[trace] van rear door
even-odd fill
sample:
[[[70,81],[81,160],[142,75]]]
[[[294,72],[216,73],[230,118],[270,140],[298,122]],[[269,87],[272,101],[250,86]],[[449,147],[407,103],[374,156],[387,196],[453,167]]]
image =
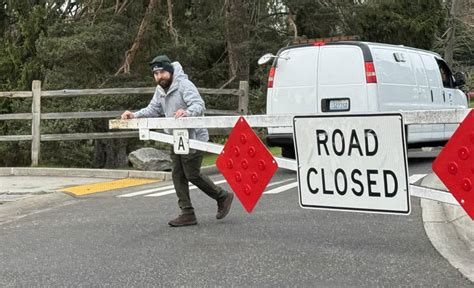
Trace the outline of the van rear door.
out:
[[[319,108],[318,112],[345,112],[343,111],[357,112],[361,111],[365,112],[370,110],[369,107],[368,95],[364,62],[364,56],[360,47],[353,45],[325,45],[321,47],[319,56],[318,75],[318,89],[317,93],[318,97]]]
[[[273,87],[269,87],[267,93],[267,115],[286,114],[315,114],[318,110],[316,82],[317,76],[317,61],[319,53],[319,47],[315,46],[303,46],[301,47],[296,47],[284,50],[280,52],[273,66],[274,70],[273,83]],[[292,133],[292,127],[286,128],[269,128],[269,134],[286,133]]]

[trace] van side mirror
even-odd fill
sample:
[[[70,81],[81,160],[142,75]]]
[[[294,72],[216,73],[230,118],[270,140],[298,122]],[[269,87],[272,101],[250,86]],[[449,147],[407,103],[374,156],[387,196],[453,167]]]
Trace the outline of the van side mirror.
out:
[[[460,87],[458,86],[462,86],[466,84],[466,76],[464,72],[457,72],[453,75],[455,79],[455,86]]]
[[[258,61],[258,65],[262,65],[268,63],[272,58],[276,58],[278,56],[276,56],[271,53],[268,53],[260,57]]]
[[[258,63],[260,65],[266,64],[268,62],[272,59],[275,58],[286,60],[288,60],[291,58],[289,57],[285,57],[281,56],[286,52],[282,52],[284,53],[277,56],[272,54],[273,53],[268,53],[259,58]]]

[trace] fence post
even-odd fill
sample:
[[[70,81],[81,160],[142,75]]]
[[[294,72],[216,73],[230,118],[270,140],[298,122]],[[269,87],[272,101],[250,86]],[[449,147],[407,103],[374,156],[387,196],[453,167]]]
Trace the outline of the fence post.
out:
[[[32,93],[33,97],[32,106],[32,131],[31,162],[31,166],[38,166],[39,162],[40,148],[40,139],[41,133],[40,135],[41,115],[41,81],[35,79],[32,84]]]
[[[240,81],[239,84],[239,89],[241,92],[240,96],[239,94],[239,99],[238,112],[243,115],[247,115],[248,114],[249,96],[249,85],[248,81]]]

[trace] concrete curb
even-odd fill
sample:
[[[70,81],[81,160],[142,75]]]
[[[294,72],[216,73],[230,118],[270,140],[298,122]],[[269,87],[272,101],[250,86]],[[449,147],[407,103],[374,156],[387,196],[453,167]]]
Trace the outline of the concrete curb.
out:
[[[470,280],[474,282],[474,223],[466,213],[460,206],[448,204],[430,200],[422,199],[421,204],[423,212],[422,214],[425,230],[429,238],[433,245],[438,251],[442,255],[456,268],[465,276]],[[423,178],[420,182],[421,186],[439,190],[448,191],[444,185],[434,173],[432,173]]]
[[[6,168],[0,168],[0,176],[30,176],[75,177],[107,178],[151,178],[163,180],[171,180],[171,172],[155,171],[147,171],[125,170],[99,169],[69,168],[53,168],[13,167]]]
[[[157,171],[120,170],[106,169],[67,168],[46,168],[38,167],[40,168],[32,167],[5,167],[0,169],[0,176],[36,176],[69,177],[80,177],[103,178],[147,178],[157,179],[165,181],[172,179],[171,172]],[[215,165],[201,167],[201,172],[206,175],[214,174],[219,172]]]

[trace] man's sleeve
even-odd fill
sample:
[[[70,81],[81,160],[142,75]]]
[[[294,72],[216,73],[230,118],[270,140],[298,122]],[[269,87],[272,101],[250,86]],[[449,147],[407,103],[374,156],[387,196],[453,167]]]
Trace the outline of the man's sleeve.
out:
[[[187,106],[186,113],[187,111],[187,116],[191,117],[198,116],[203,116],[206,109],[204,101],[200,95],[195,85],[191,81],[187,80],[182,84],[183,90],[183,99]]]
[[[160,94],[158,90],[159,89],[157,89],[152,99],[148,105],[148,106],[134,113],[135,118],[143,118],[160,117],[164,117],[164,113],[163,108],[159,100]]]

